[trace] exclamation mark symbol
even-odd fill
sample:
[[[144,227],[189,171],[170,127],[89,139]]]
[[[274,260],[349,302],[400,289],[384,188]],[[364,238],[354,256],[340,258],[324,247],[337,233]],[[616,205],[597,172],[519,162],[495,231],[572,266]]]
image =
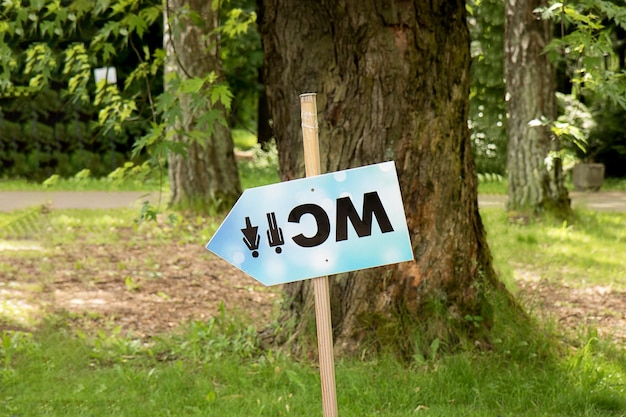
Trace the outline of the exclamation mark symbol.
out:
[[[270,247],[276,247],[275,250],[277,254],[280,254],[282,251],[281,245],[285,244],[282,230],[277,224],[275,212],[266,213],[268,224],[269,229],[267,230],[267,234],[268,242]]]

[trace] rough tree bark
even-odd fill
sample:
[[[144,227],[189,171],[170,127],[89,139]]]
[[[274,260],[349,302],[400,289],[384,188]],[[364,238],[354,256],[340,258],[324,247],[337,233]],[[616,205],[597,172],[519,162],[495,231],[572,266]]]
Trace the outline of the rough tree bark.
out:
[[[547,123],[556,119],[555,78],[554,70],[544,49],[551,39],[551,22],[541,20],[539,15],[532,12],[538,7],[548,5],[546,0],[507,0],[506,5],[505,48],[506,62],[505,69],[508,104],[508,133],[509,137],[507,161],[508,181],[508,209],[523,215],[547,210],[562,215],[568,215],[570,211],[570,202],[564,182],[561,160],[558,156],[559,143]]]
[[[203,143],[191,140],[183,135],[179,135],[174,139],[188,144],[186,156],[171,153],[168,159],[171,194],[170,204],[185,209],[204,210],[222,205],[226,207],[231,206],[241,193],[241,188],[234,151],[234,147],[230,129],[216,122],[211,136]],[[202,77],[214,71],[219,75],[219,58],[216,38],[208,39],[208,35],[218,24],[218,12],[212,10],[211,1],[199,0],[167,0],[166,4],[164,45],[168,55],[168,59],[165,70],[166,74],[174,71],[182,78],[198,76]],[[189,132],[196,123],[189,110],[189,101],[181,100],[183,118],[182,125],[176,127]],[[198,26],[182,11],[186,10],[197,13],[202,18],[204,25]]]
[[[260,25],[265,55],[265,79],[279,152],[282,180],[304,176],[299,105],[299,93],[317,92],[322,170],[328,172],[390,160],[396,161],[413,249],[417,261],[339,275],[330,279],[334,337],[338,351],[353,352],[370,343],[397,347],[403,354],[411,354],[417,328],[425,343],[438,337],[442,343],[453,343],[464,337],[481,339],[480,331],[488,329],[492,321],[492,294],[507,294],[496,278],[477,205],[477,184],[467,124],[469,101],[469,38],[464,1],[454,0],[380,2],[375,0],[353,0],[306,2],[295,0],[264,0]],[[308,326],[312,297],[308,281],[285,285],[286,301],[283,307],[301,327]]]

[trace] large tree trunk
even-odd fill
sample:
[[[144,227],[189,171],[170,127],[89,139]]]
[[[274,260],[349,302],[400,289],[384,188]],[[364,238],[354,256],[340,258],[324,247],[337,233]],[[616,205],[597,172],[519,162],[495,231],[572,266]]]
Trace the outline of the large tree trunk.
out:
[[[171,195],[170,204],[185,209],[204,210],[221,206],[229,207],[241,194],[241,188],[230,129],[220,123],[215,123],[211,136],[201,143],[190,139],[184,135],[177,135],[176,140],[189,144],[185,155],[171,153],[168,158]],[[168,73],[176,73],[180,78],[203,77],[214,71],[219,75],[218,40],[207,37],[218,24],[218,11],[213,11],[209,0],[167,0],[166,5],[165,22],[166,26],[164,43],[168,56],[166,67],[166,80]],[[194,130],[198,119],[190,109],[191,104],[189,98],[181,97],[181,103],[183,119],[177,129],[187,132]],[[193,23],[190,18],[181,13],[186,7],[200,16],[205,24],[201,27]],[[219,108],[219,103],[212,108]]]
[[[548,210],[563,215],[569,214],[570,208],[568,193],[564,185],[564,181],[561,160],[557,154],[560,148],[557,138],[552,134],[549,123],[555,120],[557,115],[555,93],[554,71],[544,49],[551,39],[551,22],[541,20],[539,15],[532,12],[537,8],[548,3],[544,0],[506,0],[506,31],[505,35],[506,65],[506,78],[508,102],[508,133],[509,137],[507,162],[508,178],[508,209],[523,214]]]
[[[418,327],[424,341],[436,339],[452,343],[466,336],[480,338],[476,331],[488,329],[491,321],[489,294],[503,290],[495,276],[477,205],[477,185],[467,125],[469,98],[469,37],[465,19],[465,2],[460,0],[381,2],[374,0],[353,0],[312,2],[296,0],[265,0],[263,18],[260,26],[265,54],[265,79],[279,152],[281,178],[286,181],[304,175],[300,120],[299,93],[316,92],[320,126],[320,151],[323,171],[328,172],[389,160],[396,161],[411,240],[416,261],[344,274],[331,278],[332,318],[337,349],[352,352],[364,341],[394,345],[405,354],[411,354]],[[299,327],[307,326],[312,297],[309,283],[305,281],[287,285],[284,309],[294,316]]]

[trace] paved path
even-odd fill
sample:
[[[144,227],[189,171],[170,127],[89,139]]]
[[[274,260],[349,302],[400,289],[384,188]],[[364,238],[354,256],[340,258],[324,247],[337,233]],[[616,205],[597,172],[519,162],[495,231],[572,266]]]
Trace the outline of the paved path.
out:
[[[100,192],[96,191],[90,192],[24,191],[0,191],[0,211],[6,212],[48,203],[54,208],[61,209],[73,208],[82,209],[108,209],[130,207],[140,207],[143,202],[147,200],[156,203],[158,199],[158,193],[132,192]],[[601,192],[588,193],[580,192],[570,192],[573,207],[587,208],[593,210],[626,212],[626,192]],[[479,207],[504,207],[507,197],[503,195],[479,195]],[[167,201],[167,197],[163,197],[163,201]]]
[[[626,192],[614,191],[584,192],[570,191],[569,196],[572,201],[573,208],[582,208],[599,211],[626,212]],[[506,195],[479,195],[479,207],[504,207],[507,200]]]
[[[139,208],[144,201],[148,200],[152,202],[158,202],[158,193],[134,192],[116,192],[94,191],[86,192],[80,191],[76,192],[44,191],[0,191],[0,211],[6,212],[49,203],[52,208],[61,209],[108,209],[129,207],[130,208],[135,207]]]

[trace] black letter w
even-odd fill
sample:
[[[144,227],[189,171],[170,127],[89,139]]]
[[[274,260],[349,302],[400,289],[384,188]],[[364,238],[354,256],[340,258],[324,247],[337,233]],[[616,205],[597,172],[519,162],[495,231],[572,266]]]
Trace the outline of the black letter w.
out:
[[[372,214],[375,215],[382,233],[392,232],[394,230],[376,191],[364,194],[363,209],[363,219],[360,218],[350,198],[344,197],[337,199],[336,218],[336,241],[342,241],[348,239],[347,223],[349,218],[356,232],[359,237],[367,236],[371,235],[372,219]]]

